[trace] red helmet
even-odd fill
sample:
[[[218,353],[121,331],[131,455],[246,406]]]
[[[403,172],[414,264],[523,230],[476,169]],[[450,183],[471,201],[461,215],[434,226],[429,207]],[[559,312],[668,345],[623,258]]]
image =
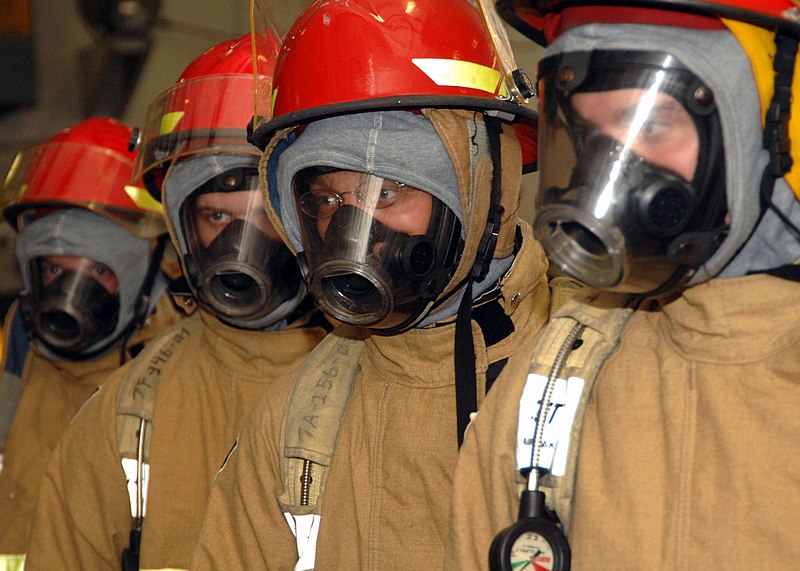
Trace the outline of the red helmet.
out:
[[[317,0],[297,19],[288,34],[276,64],[272,104],[272,118],[255,117],[253,140],[262,149],[278,130],[328,115],[375,109],[416,109],[430,107],[464,108],[495,112],[508,118],[520,118],[535,124],[536,112],[512,100],[508,93],[501,68],[479,10],[467,1],[439,0],[419,0],[412,2],[393,0],[351,0],[347,2]]]
[[[205,51],[188,65],[175,84],[155,98],[149,106],[141,137],[139,155],[135,164],[134,181],[144,176],[149,190],[159,199],[163,171],[174,159],[204,152],[241,152],[259,154],[247,141],[247,126],[254,113],[254,92],[267,93],[271,92],[272,71],[279,48],[277,40],[271,35],[259,36],[256,40],[259,57],[254,62],[251,35],[247,34],[239,38],[224,41]],[[266,102],[256,105],[256,114],[265,113],[268,106]],[[254,86],[254,72],[259,81]]]
[[[122,225],[135,234],[148,239],[166,232],[160,204],[152,200],[144,189],[130,183],[135,155],[129,148],[132,129],[113,119],[105,118],[91,118],[61,131],[44,143],[23,150],[17,154],[7,176],[0,195],[0,201],[6,218],[18,231],[30,217],[36,218],[43,209],[61,208],[65,206],[77,206],[103,215]]]
[[[663,10],[678,11],[717,18],[739,20],[770,29],[780,29],[796,35],[800,32],[800,5],[792,0],[656,0],[635,3],[637,7],[631,7],[631,2],[624,0],[593,1],[588,7],[586,0],[497,0],[497,11],[511,26],[538,43],[551,42],[565,26],[559,14],[568,8],[581,6],[582,22],[620,22],[619,11],[628,12],[625,22],[670,24],[669,19],[665,22]],[[612,14],[608,13],[608,6],[621,7]],[[648,10],[659,10],[660,12],[648,15]]]

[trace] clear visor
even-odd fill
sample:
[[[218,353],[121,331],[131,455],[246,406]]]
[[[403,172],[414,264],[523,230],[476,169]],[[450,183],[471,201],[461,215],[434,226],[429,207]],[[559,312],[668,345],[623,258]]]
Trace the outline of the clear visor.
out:
[[[202,302],[220,316],[234,319],[253,320],[262,318],[282,303],[295,295],[300,284],[300,275],[294,257],[282,241],[267,217],[256,171],[242,177],[240,173],[226,173],[210,183],[219,189],[207,185],[190,196],[182,210],[182,223],[189,254],[190,280]],[[227,186],[234,190],[223,190]]]
[[[253,114],[253,76],[237,74],[204,77],[179,83],[161,94],[149,106],[134,167],[134,181],[144,179],[149,188],[160,189],[165,169],[176,159],[207,152],[249,152],[258,157],[258,150],[247,142],[247,126]],[[272,84],[265,76],[259,76],[260,83]]]
[[[65,142],[38,145],[18,153],[8,173],[0,194],[0,204],[3,209],[9,208],[7,215],[20,231],[48,207],[58,208],[70,205],[85,208],[111,219],[139,237],[149,239],[167,232],[160,205],[142,188],[131,183],[131,160],[110,150],[82,144]]]
[[[313,2],[309,0],[285,0],[278,2],[271,0],[250,0],[251,35],[253,35],[254,59],[259,60],[274,61],[277,56],[275,49],[282,44],[282,40],[299,17]],[[257,82],[254,87],[253,98],[255,105],[255,110],[253,114],[253,132],[269,120],[271,115],[272,85],[266,85]],[[251,101],[251,111],[254,106]]]
[[[323,308],[335,318],[350,324],[386,329],[413,321],[445,286],[455,260],[460,233],[460,225],[454,213],[429,193],[392,180],[352,171],[311,168],[302,170],[293,181],[296,205],[307,267],[309,289]]]
[[[539,152],[541,178],[535,206],[535,230],[549,257],[569,275],[596,287],[637,292],[649,292],[668,281],[680,263],[679,256],[669,251],[672,239],[691,227],[706,184],[721,162],[711,158],[721,154],[721,141],[715,140],[710,118],[714,109],[712,93],[685,70],[623,68],[615,70],[589,70],[580,89],[569,89],[576,72],[568,66],[542,76]]]
[[[513,51],[504,25],[497,11],[494,0],[476,0],[492,43],[493,49],[502,69],[506,84],[514,98],[521,104],[525,105],[534,94],[534,90],[529,78],[517,65]]]
[[[104,264],[87,258],[75,256],[58,255],[36,258],[30,262],[32,298],[32,324],[35,335],[54,350],[65,353],[79,353],[100,342],[114,331],[118,320],[119,306],[119,282],[114,272]]]

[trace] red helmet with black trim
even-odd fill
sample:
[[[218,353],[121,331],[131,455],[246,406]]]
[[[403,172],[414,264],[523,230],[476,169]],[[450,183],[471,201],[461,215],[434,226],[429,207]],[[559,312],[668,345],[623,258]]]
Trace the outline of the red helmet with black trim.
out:
[[[110,218],[136,235],[148,239],[166,232],[161,206],[150,197],[145,190],[131,183],[133,165],[136,153],[128,149],[133,129],[111,118],[91,118],[59,132],[44,143],[27,148],[18,153],[6,177],[0,196],[0,203],[6,218],[16,230],[21,230],[26,221],[37,218],[44,212],[69,206],[83,208]]]
[[[800,4],[791,0],[683,0],[651,0],[636,2],[634,7],[629,0],[608,0],[589,2],[578,0],[496,0],[497,11],[510,25],[537,43],[544,44],[553,40],[563,28],[560,14],[571,7],[580,7],[586,22],[590,13],[592,22],[620,21],[619,16],[608,15],[607,7],[612,6],[624,9],[629,14],[625,21],[643,23],[659,23],[670,26],[669,16],[665,21],[664,12],[660,12],[658,18],[654,18],[652,13],[648,15],[648,10],[680,11],[685,13],[724,19],[740,20],[760,27],[788,32],[795,35],[800,34]]]
[[[535,111],[514,101],[507,88],[501,67],[479,10],[468,1],[436,0],[421,0],[411,3],[388,0],[352,0],[346,3],[319,0],[307,8],[288,32],[276,65],[273,85],[271,117],[255,116],[252,141],[263,150],[276,131],[330,115],[379,109],[413,109],[439,107],[474,109],[522,119],[521,123],[535,124]]]
[[[774,42],[767,48],[754,29],[774,36],[778,32],[800,39],[800,4],[795,0],[666,0],[644,0],[633,3],[628,0],[597,0],[590,2],[578,0],[496,0],[497,11],[509,24],[536,42],[543,44],[552,42],[568,29],[589,23],[627,23],[671,26],[695,29],[729,29],[736,37],[751,61],[762,103],[762,124],[766,122],[774,92],[775,72],[773,59],[775,50]],[[782,104],[780,123],[783,130],[780,153],[790,147],[787,140],[800,141],[800,97],[793,96],[789,104]],[[800,200],[800,145],[795,144],[788,150],[791,155],[790,170],[783,175]],[[800,90],[800,72],[795,71],[791,79],[791,92],[794,96]],[[800,67],[799,59],[794,67]]]
[[[164,171],[175,159],[205,152],[240,152],[258,155],[258,151],[247,142],[247,126],[255,111],[260,114],[267,112],[267,102],[254,107],[254,92],[270,93],[273,67],[279,47],[277,40],[271,35],[258,36],[256,40],[259,57],[254,60],[250,33],[238,38],[222,42],[205,51],[189,64],[175,84],[155,98],[150,104],[141,136],[140,148],[134,171],[134,181],[143,177],[149,191],[159,200]]]

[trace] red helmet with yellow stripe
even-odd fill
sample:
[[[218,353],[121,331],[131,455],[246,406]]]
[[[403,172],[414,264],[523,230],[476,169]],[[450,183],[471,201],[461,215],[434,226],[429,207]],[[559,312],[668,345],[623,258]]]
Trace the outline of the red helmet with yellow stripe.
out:
[[[175,159],[205,152],[238,152],[259,155],[258,151],[247,142],[247,126],[254,113],[254,92],[259,91],[270,92],[273,66],[279,47],[275,37],[266,35],[256,38],[259,57],[254,60],[250,33],[241,37],[220,43],[205,51],[189,64],[175,84],[155,98],[149,106],[141,137],[140,148],[135,167],[134,181],[143,177],[149,191],[159,200],[164,171]],[[265,113],[267,109],[255,109],[256,113]]]
[[[112,118],[91,118],[61,131],[45,142],[25,149],[18,153],[6,177],[0,196],[5,218],[19,231],[28,220],[37,218],[44,211],[70,206],[83,208],[108,217],[138,236],[149,239],[166,232],[160,204],[153,200],[144,189],[131,183],[135,152],[128,150],[132,129]]]
[[[536,115],[533,110],[517,103],[509,94],[502,70],[480,12],[469,1],[421,0],[411,3],[388,0],[354,0],[344,3],[319,0],[308,7],[288,32],[276,65],[273,87],[271,116],[255,116],[251,141],[263,149],[277,131],[330,115],[379,109],[414,109],[440,107],[473,109],[498,114],[510,119],[521,118],[523,123],[534,123]]]

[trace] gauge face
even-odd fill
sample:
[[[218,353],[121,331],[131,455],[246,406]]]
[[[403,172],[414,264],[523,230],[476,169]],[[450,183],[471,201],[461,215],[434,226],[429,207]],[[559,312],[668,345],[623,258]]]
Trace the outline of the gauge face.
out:
[[[554,553],[553,548],[548,540],[538,533],[531,531],[525,531],[512,543],[510,554],[511,569],[514,571],[552,571],[554,562]]]
[[[571,550],[566,537],[558,524],[539,516],[531,518],[522,518],[498,534],[492,542],[489,554],[489,564],[491,571],[571,571]]]

